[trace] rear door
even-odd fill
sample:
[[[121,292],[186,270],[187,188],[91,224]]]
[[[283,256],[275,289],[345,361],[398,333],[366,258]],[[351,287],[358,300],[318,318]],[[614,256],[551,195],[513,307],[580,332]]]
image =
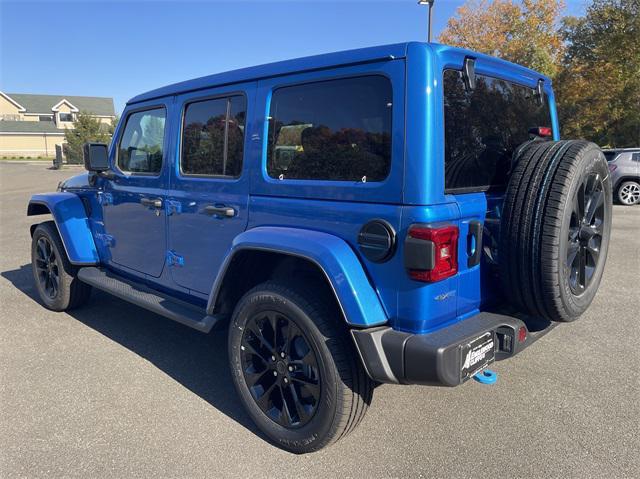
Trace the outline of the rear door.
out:
[[[500,281],[497,268],[499,259],[498,242],[501,209],[508,180],[514,166],[514,152],[524,143],[531,139],[530,130],[552,126],[548,95],[544,91],[541,97],[534,88],[506,79],[482,74],[483,62],[476,62],[475,89],[466,88],[460,71],[451,69],[444,71],[445,191],[458,205],[460,234],[458,252],[459,278],[457,308],[457,315],[461,316],[480,307],[501,300]]]
[[[177,158],[171,173],[171,186],[167,200],[169,243],[168,262],[171,268],[171,276],[178,285],[205,295],[209,293],[218,270],[235,237],[246,228],[248,217],[248,203],[249,175],[244,171],[247,162],[243,160],[250,144],[246,129],[248,106],[253,104],[255,84],[249,83],[202,92],[185,94],[177,97],[177,106],[182,112],[177,144]]]
[[[458,276],[457,315],[460,316],[479,308],[482,299],[481,280],[482,242],[487,204],[485,193],[454,194],[458,206],[459,214],[458,269]]]

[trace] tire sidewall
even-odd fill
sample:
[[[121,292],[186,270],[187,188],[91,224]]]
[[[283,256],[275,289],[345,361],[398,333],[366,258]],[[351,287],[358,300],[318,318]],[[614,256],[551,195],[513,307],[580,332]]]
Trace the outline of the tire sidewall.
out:
[[[560,287],[561,300],[566,307],[570,316],[567,320],[575,319],[586,310],[592,301],[598,289],[605,267],[610,237],[612,214],[612,189],[606,160],[598,148],[590,148],[580,153],[583,158],[578,164],[567,195],[559,238],[559,255],[558,259],[560,263],[558,283]],[[568,268],[566,261],[568,244],[567,240],[572,212],[571,203],[585,177],[593,173],[598,173],[603,179],[605,210],[605,215],[599,261],[590,284],[581,295],[576,296],[571,290],[567,273]]]
[[[340,379],[330,352],[325,342],[331,340],[324,337],[307,312],[288,298],[274,291],[263,290],[248,293],[237,306],[230,323],[228,340],[229,358],[233,382],[240,397],[251,418],[268,437],[280,446],[293,452],[299,452],[303,449],[316,449],[313,443],[323,443],[325,437],[330,436],[335,424],[339,401],[337,383]],[[302,427],[290,429],[281,426],[268,417],[256,404],[246,384],[242,369],[240,345],[246,322],[255,315],[267,310],[280,312],[297,325],[315,352],[320,372],[320,398],[318,407],[312,419]]]

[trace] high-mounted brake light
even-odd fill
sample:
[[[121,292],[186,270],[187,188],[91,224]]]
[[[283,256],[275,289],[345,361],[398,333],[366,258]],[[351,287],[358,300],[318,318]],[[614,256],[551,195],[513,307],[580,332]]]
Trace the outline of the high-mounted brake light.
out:
[[[549,138],[553,136],[552,128],[548,127],[534,127],[529,130],[529,133],[543,138]]]
[[[414,225],[409,228],[408,236],[405,242],[405,266],[408,270],[410,277],[415,280],[425,282],[433,282],[442,280],[456,274],[458,270],[457,248],[459,232],[457,227],[449,225],[438,227],[422,225]]]

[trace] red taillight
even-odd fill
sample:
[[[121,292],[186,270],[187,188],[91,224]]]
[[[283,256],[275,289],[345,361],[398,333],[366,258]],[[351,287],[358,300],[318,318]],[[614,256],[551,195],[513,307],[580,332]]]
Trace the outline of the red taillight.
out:
[[[554,136],[553,135],[553,133],[552,128],[548,127],[537,127],[529,129],[529,133],[537,136],[545,138]]]
[[[431,227],[418,225],[414,225],[409,230],[408,235],[412,238],[425,241],[424,249],[432,255],[432,265],[427,269],[411,268],[409,263],[409,274],[412,279],[425,282],[433,282],[441,280],[456,274],[458,270],[457,251],[457,245],[459,233],[456,226]],[[413,248],[419,247],[421,245],[414,245]]]
[[[613,164],[609,163],[611,164],[608,164],[608,168],[610,172],[614,172],[617,168],[617,165]]]

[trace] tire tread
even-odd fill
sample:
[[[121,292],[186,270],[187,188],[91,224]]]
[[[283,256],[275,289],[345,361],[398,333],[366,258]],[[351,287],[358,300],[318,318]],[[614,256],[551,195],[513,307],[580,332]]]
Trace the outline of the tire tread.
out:
[[[551,320],[571,321],[578,316],[568,308],[561,292],[559,248],[564,214],[569,205],[569,193],[581,165],[597,146],[589,142],[578,140],[535,142],[526,145],[519,151],[516,165],[510,178],[505,195],[501,221],[499,261],[503,287],[509,301],[523,313]]]

